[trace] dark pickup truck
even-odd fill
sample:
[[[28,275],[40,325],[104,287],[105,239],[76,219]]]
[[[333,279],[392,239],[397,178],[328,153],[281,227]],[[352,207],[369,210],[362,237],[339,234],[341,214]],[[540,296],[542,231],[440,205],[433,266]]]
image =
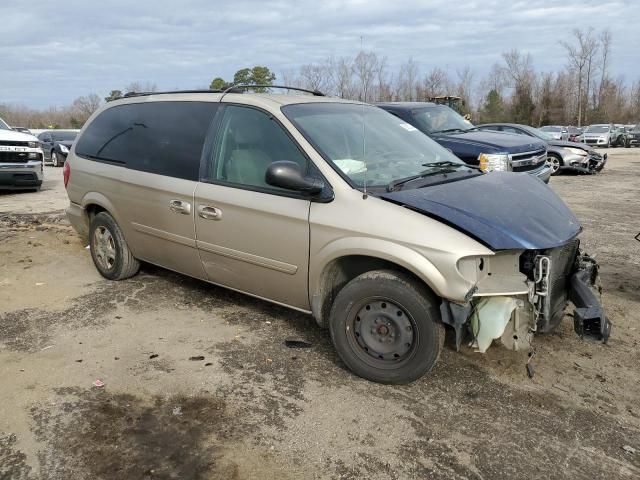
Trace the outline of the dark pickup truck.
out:
[[[393,114],[428,135],[441,145],[450,150],[460,159],[471,165],[477,165],[484,171],[508,171],[529,173],[548,183],[552,170],[547,161],[547,144],[536,139],[495,132],[481,131],[449,107],[428,102],[391,102],[377,104],[377,106]]]

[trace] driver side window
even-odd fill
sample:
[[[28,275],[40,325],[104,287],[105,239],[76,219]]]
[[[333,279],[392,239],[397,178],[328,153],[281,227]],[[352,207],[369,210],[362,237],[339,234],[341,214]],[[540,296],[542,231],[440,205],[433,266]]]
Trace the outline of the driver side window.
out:
[[[226,107],[221,123],[218,139],[212,180],[249,187],[256,187],[262,189],[283,190],[267,184],[265,180],[266,170],[273,161],[288,160],[298,163],[303,171],[307,171],[307,160],[281,126],[269,115],[259,110],[252,108],[231,105]]]

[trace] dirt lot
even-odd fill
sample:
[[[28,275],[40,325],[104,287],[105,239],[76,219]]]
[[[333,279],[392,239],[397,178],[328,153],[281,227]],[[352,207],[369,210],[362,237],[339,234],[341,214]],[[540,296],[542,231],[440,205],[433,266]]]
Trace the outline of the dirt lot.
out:
[[[633,238],[640,230],[640,150],[612,149],[606,170],[599,176],[555,176],[550,183],[584,222],[583,246],[602,263],[603,300],[615,328],[608,345],[581,341],[573,332],[569,316],[554,334],[536,338],[535,375],[531,380],[525,374],[526,352],[514,353],[495,347],[482,356],[468,349],[456,354],[449,344],[431,375],[407,387],[381,386],[354,377],[337,359],[326,332],[317,328],[311,318],[154,267],[144,267],[140,275],[128,281],[111,283],[98,276],[88,253],[61,215],[66,202],[60,169],[46,168],[46,182],[41,192],[0,195],[0,479],[127,479],[446,478],[496,479],[501,478],[640,478],[640,243]],[[294,338],[312,342],[311,349],[288,349],[283,340]],[[102,389],[91,386],[97,378],[106,383]]]

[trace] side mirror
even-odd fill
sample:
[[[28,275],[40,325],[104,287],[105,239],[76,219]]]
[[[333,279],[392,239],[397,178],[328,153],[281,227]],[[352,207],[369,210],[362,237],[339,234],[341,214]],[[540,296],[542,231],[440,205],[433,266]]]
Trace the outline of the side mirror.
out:
[[[324,182],[321,180],[304,176],[298,163],[290,161],[277,161],[270,164],[266,171],[265,178],[266,183],[273,186],[295,191],[311,194],[319,194],[324,188]]]

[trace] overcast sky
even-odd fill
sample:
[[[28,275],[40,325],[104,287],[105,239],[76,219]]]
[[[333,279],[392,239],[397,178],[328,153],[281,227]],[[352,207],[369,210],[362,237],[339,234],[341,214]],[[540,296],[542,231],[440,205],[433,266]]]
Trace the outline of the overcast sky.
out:
[[[164,3],[157,0],[102,1],[72,0],[0,0],[0,103],[14,103],[36,108],[68,104],[76,97],[94,92],[103,97],[112,89],[121,89],[132,81],[153,82],[161,89],[206,87],[216,75],[230,80],[237,69],[258,64],[270,67],[277,75],[305,63],[318,62],[329,56],[355,55],[359,49],[362,36],[365,48],[386,56],[391,68],[412,57],[423,73],[435,66],[447,69],[453,74],[464,65],[472,66],[477,81],[505,51],[514,48],[530,52],[538,69],[549,71],[560,69],[565,63],[564,52],[557,42],[568,37],[574,27],[610,28],[613,35],[612,74],[625,76],[627,80],[640,79],[640,0],[532,0],[528,1],[466,0],[350,0],[245,1],[185,0]]]

